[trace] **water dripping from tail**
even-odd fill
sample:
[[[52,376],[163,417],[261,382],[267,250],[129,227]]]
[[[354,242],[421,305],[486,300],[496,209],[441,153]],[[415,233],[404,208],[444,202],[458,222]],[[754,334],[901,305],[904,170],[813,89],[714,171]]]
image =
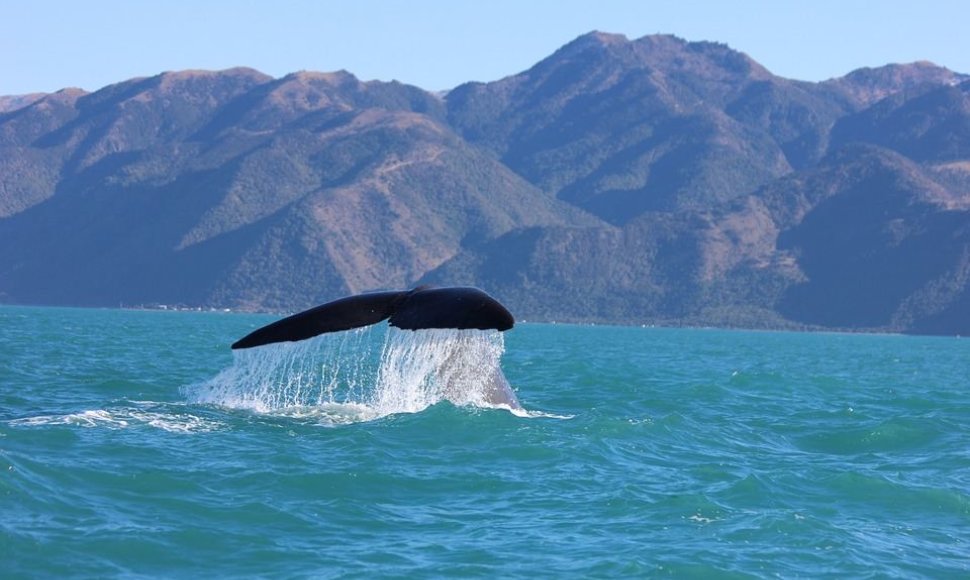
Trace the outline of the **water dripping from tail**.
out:
[[[489,330],[430,329],[414,331],[403,331],[391,328],[382,354],[372,403],[376,408],[393,412],[417,412],[444,399],[461,406],[520,408],[520,404],[501,370],[500,359],[504,349],[504,338],[500,332]]]
[[[260,348],[233,352],[233,364],[208,381],[186,388],[186,393],[193,402],[245,409],[267,413],[289,408],[360,402],[373,379],[376,366],[367,360],[379,355],[379,343],[375,348],[372,328],[362,328],[319,337],[310,340],[275,344]]]
[[[495,330],[446,329],[401,330],[393,327],[371,326],[343,332],[324,334],[309,340],[267,345],[259,348],[235,351],[233,364],[208,381],[185,388],[186,395],[193,402],[273,414],[322,416],[327,422],[342,423],[369,420],[397,413],[414,413],[445,400],[457,405],[508,409],[517,414],[524,413],[500,366],[500,358],[504,351],[503,334]]]

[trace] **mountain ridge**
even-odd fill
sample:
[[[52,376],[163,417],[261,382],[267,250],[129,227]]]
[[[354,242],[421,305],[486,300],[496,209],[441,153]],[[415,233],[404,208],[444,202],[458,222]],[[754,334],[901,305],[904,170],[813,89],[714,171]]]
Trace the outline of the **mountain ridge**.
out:
[[[0,247],[13,249],[0,253],[0,301],[84,305],[174,303],[274,310],[299,309],[348,293],[433,283],[482,285],[527,319],[784,328],[823,328],[958,334],[970,332],[970,128],[970,78],[926,62],[863,69],[819,83],[783,79],[727,45],[657,35],[636,39],[596,32],[577,38],[527,70],[490,83],[466,83],[440,95],[398,82],[362,81],[347,71],[292,73],[278,79],[244,67],[219,71],[177,71],[124,81],[90,93],[74,89],[24,99],[0,98]]]

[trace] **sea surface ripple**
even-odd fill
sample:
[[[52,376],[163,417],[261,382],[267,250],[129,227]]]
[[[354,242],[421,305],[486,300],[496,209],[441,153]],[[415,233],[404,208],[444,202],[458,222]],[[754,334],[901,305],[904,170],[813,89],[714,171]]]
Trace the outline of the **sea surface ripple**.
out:
[[[211,397],[214,380],[240,364],[226,345],[273,317],[256,315],[5,307],[0,315],[0,577],[472,577],[855,577],[945,578],[970,577],[970,341],[953,338],[783,333],[521,324],[505,335],[501,365],[526,412],[434,400],[405,411],[376,407],[373,390],[384,330],[307,348],[351,363],[356,383],[336,394],[320,385],[328,377],[313,375],[294,392],[268,405],[242,405]]]

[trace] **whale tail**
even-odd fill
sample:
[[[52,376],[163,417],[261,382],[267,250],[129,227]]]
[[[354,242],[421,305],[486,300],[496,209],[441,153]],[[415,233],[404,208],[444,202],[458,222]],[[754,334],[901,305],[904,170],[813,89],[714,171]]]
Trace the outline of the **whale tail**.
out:
[[[502,304],[481,290],[469,287],[434,288],[420,287],[413,290],[368,293],[339,299],[290,316],[258,329],[232,344],[232,349],[245,349],[273,343],[305,340],[324,333],[342,331],[375,324],[388,318],[391,326],[409,330],[450,328],[454,329],[507,330],[514,326],[514,318]]]

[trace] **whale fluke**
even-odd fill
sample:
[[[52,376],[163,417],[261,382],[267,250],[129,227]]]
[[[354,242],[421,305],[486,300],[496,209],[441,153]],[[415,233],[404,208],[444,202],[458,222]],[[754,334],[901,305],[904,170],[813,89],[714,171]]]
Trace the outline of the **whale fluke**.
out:
[[[390,316],[389,325],[403,329],[412,330],[437,328],[494,330],[505,331],[513,327],[514,319],[507,309],[492,297],[477,288],[460,287],[450,288],[419,288],[408,295]]]
[[[454,329],[507,330],[514,326],[514,318],[502,304],[481,290],[469,287],[434,288],[420,287],[413,290],[369,293],[339,299],[290,316],[260,328],[232,344],[232,349],[245,349],[273,343],[304,340],[324,333],[341,331],[375,324],[389,318],[389,325],[408,330],[450,328]]]

